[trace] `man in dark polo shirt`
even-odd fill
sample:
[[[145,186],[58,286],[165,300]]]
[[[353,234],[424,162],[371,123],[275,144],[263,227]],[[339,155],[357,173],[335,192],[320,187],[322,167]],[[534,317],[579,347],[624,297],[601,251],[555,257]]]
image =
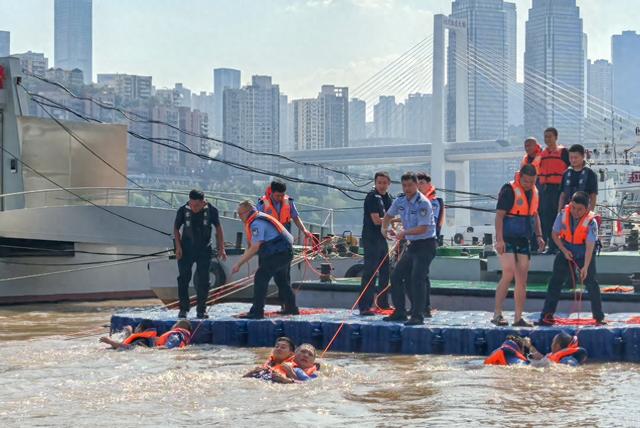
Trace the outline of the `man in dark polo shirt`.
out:
[[[220,224],[218,210],[205,200],[203,191],[193,189],[189,195],[189,201],[178,209],[174,225],[174,232],[176,259],[178,263],[179,275],[177,279],[180,307],[179,318],[186,318],[190,308],[190,301],[188,289],[192,276],[193,263],[197,264],[194,281],[197,297],[197,318],[208,318],[206,311],[206,305],[210,284],[209,272],[212,254],[211,242],[213,226],[216,230],[216,240],[219,258],[226,260],[223,231]]]
[[[364,202],[364,212],[362,236],[361,244],[364,250],[364,266],[361,283],[361,290],[369,284],[377,269],[380,266],[377,276],[378,282],[377,292],[381,293],[383,289],[387,287],[390,275],[389,270],[388,245],[381,233],[381,224],[386,212],[392,203],[392,198],[388,191],[391,181],[388,172],[377,172],[374,177],[375,187],[367,195]],[[373,315],[372,308],[375,295],[375,283],[371,283],[359,303],[360,316]],[[388,308],[388,301],[387,292],[378,297],[378,305],[383,308]]]
[[[579,144],[574,144],[568,149],[570,165],[563,176],[560,190],[561,192],[559,200],[558,212],[561,212],[569,202],[577,191],[584,191],[589,197],[589,202],[588,211],[595,211],[598,189],[598,178],[596,173],[586,165],[585,158],[585,148]]]

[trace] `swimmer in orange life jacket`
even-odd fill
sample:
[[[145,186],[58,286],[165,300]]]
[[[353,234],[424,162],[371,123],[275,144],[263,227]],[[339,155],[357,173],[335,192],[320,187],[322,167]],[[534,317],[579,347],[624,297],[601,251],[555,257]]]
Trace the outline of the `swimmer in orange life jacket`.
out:
[[[291,339],[287,337],[279,337],[276,341],[274,347],[268,360],[261,366],[256,367],[244,375],[245,378],[257,378],[267,380],[272,380],[272,375],[273,371],[278,369],[282,364],[293,359],[294,355],[295,345]]]
[[[577,337],[562,332],[553,337],[551,348],[551,353],[544,355],[536,350],[531,343],[529,338],[525,339],[529,345],[531,362],[533,367],[544,367],[553,364],[563,364],[571,366],[577,366],[583,364],[587,359],[587,351],[583,348],[579,346]]]
[[[189,345],[191,341],[192,329],[191,323],[187,320],[181,319],[174,324],[169,331],[161,335],[155,339],[155,347],[164,349],[183,348]]]
[[[294,357],[291,361],[283,363],[273,374],[272,381],[279,383],[292,383],[303,382],[318,378],[317,370],[318,372],[320,365],[315,362],[316,358],[316,349],[310,344],[305,343],[300,345],[295,351]]]
[[[109,337],[102,337],[98,340],[102,343],[105,343],[109,345],[114,349],[130,349],[136,346],[151,347],[155,346],[154,340],[157,336],[157,332],[153,327],[152,321],[147,320],[142,320],[134,329],[130,326],[125,326],[124,331],[125,338],[120,342],[114,340]]]
[[[530,342],[527,338],[523,338],[519,336],[509,335],[501,346],[489,355],[484,362],[485,365],[528,365],[529,363],[527,356],[529,350]]]

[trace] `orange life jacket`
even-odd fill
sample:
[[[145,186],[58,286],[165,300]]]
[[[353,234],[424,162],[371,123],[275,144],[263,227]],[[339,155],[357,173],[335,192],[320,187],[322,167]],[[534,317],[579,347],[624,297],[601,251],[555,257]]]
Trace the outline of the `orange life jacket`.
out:
[[[520,182],[519,175],[518,173],[514,180],[510,182],[512,188],[514,193],[514,203],[511,210],[506,214],[510,216],[527,217],[531,217],[537,215],[539,204],[539,196],[537,188],[534,186],[532,189],[532,196],[530,204],[527,198],[526,193]]]
[[[556,150],[552,151],[547,147],[542,152],[540,156],[539,175],[539,180],[541,184],[561,184],[564,172],[567,170],[568,166],[562,158],[562,155],[564,151],[564,146],[558,145]]]
[[[282,367],[283,364],[293,362],[294,358],[294,354],[288,358],[283,361],[283,362],[276,364],[273,358],[273,356],[270,356],[263,366],[265,369],[269,369],[278,373],[286,377],[287,373]]]
[[[573,245],[584,245],[586,241],[589,231],[589,226],[591,222],[595,217],[595,213],[589,211],[581,218],[574,232],[571,231],[571,218],[570,205],[566,205],[564,209],[564,227],[559,234],[560,238]]]
[[[484,365],[508,365],[508,363],[505,351],[507,350],[514,354],[516,358],[522,361],[527,362],[528,360],[519,350],[508,343],[505,342],[489,356],[484,360]]]
[[[154,329],[149,329],[139,333],[134,333],[124,339],[123,344],[125,345],[129,345],[133,343],[135,341],[139,339],[149,339],[157,337],[157,331]]]
[[[536,146],[535,156],[532,161],[529,161],[529,155],[525,154],[523,158],[521,163],[521,167],[525,165],[530,164],[534,166],[537,174],[540,174],[541,155],[542,149],[538,143],[537,148]]]
[[[278,220],[270,215],[260,212],[256,210],[248,217],[245,223],[245,234],[250,245],[251,244],[252,238],[251,224],[258,218],[264,219],[270,222],[276,229],[279,233],[283,233],[287,229]]]
[[[174,328],[169,331],[158,337],[155,343],[156,347],[161,347],[165,346],[169,339],[173,334],[181,334],[182,340],[179,346],[181,348],[186,347],[189,343],[191,338],[191,334],[188,330],[181,328]]]
[[[285,225],[291,222],[291,207],[288,195],[284,195],[282,204],[281,205],[280,212],[277,211],[271,199],[271,190],[272,189],[268,188],[265,195],[260,198],[263,204],[264,213],[268,214],[278,220],[281,224]]]
[[[570,344],[565,348],[557,352],[549,354],[547,357],[548,360],[556,363],[560,363],[564,358],[569,357],[575,354],[580,350],[578,342],[577,337],[574,336]]]

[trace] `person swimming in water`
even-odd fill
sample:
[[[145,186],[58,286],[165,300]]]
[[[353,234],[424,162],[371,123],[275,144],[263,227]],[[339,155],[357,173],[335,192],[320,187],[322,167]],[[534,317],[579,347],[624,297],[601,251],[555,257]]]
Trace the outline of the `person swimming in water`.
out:
[[[531,343],[530,339],[526,338],[530,351],[529,358],[533,366],[538,367],[544,367],[553,364],[563,364],[575,367],[584,363],[587,359],[588,355],[586,350],[579,345],[577,336],[573,336],[565,332],[561,332],[554,336],[551,346],[551,353],[544,355],[539,352]]]
[[[527,341],[528,338],[513,335],[509,335],[499,348],[492,352],[484,361],[484,365],[525,365],[529,364],[529,359],[526,357],[529,352],[530,341]]]
[[[192,331],[192,327],[191,322],[185,319],[181,319],[174,324],[169,331],[156,338],[154,346],[158,348],[168,349],[177,348],[183,348],[189,345],[191,341]]]
[[[286,362],[281,365],[282,371],[278,370],[272,380],[278,383],[291,383],[304,382],[310,380],[316,379],[318,376],[317,372],[320,366],[316,361],[316,349],[310,344],[305,343],[296,348],[294,357],[291,362]]]
[[[100,342],[110,345],[112,349],[122,350],[127,349],[131,349],[136,346],[149,347],[155,346],[155,338],[157,338],[157,332],[150,320],[143,320],[134,328],[128,325],[123,328],[124,336],[123,341],[117,341],[105,336],[99,339]]]
[[[265,380],[272,380],[274,371],[277,373],[280,370],[283,363],[292,361],[294,357],[295,345],[291,339],[287,337],[279,337],[275,342],[274,347],[268,360],[261,366],[256,367],[244,375],[243,377],[250,378],[257,378]],[[280,376],[286,376],[283,371]]]

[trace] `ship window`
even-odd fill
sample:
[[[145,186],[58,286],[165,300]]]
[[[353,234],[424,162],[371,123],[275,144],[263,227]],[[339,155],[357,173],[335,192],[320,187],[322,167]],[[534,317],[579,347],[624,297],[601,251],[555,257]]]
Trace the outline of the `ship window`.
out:
[[[28,239],[8,238],[0,237],[0,257],[39,257],[48,256],[71,257],[75,255],[74,246],[74,242]]]

